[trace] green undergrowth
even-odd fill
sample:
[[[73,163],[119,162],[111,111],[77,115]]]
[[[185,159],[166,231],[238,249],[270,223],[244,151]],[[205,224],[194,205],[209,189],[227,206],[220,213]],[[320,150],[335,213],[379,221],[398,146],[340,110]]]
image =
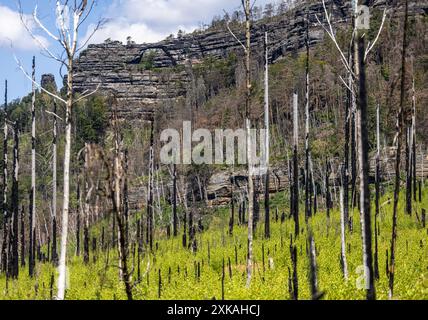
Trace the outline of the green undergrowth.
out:
[[[283,211],[288,215],[288,208],[280,206],[288,198],[283,194],[278,194],[272,198],[271,217],[271,239],[264,239],[263,215],[256,228],[254,244],[254,270],[251,286],[246,288],[247,227],[235,225],[232,237],[228,233],[228,208],[218,209],[211,218],[209,228],[197,235],[198,249],[196,253],[183,248],[181,235],[172,240],[159,235],[153,253],[145,252],[140,261],[140,282],[137,281],[138,272],[137,253],[134,258],[132,247],[129,263],[133,269],[135,285],[133,289],[134,299],[159,299],[159,283],[161,283],[160,299],[221,299],[222,289],[223,259],[225,267],[224,293],[225,299],[290,299],[288,279],[292,267],[290,257],[290,236],[294,231],[294,222],[287,218],[282,224],[280,218]],[[358,288],[363,278],[359,268],[362,264],[362,248],[358,208],[353,209],[353,231],[346,234],[349,280],[345,281],[341,270],[340,257],[340,213],[333,209],[328,220],[321,200],[320,210],[310,221],[316,244],[319,288],[324,294],[323,299],[365,299],[365,290]],[[401,197],[398,210],[398,229],[394,299],[428,299],[428,242],[427,231],[415,215],[410,216],[404,213],[404,201]],[[119,278],[117,251],[112,249],[103,251],[98,249],[95,254],[91,252],[89,265],[83,265],[82,258],[72,255],[68,263],[68,288],[66,294],[66,299],[126,299],[124,287]],[[6,281],[4,276],[0,277],[0,299],[49,299],[56,291],[56,269],[50,264],[37,263],[37,277],[29,278],[27,269],[21,269],[19,279]],[[392,197],[389,192],[381,200],[382,207],[378,220],[380,228],[379,237],[379,267],[380,279],[376,281],[377,299],[388,299],[388,279],[386,273],[386,253],[390,248],[392,220]],[[304,218],[301,214],[300,221],[302,232],[296,240],[298,260],[299,299],[310,299],[309,284],[309,262],[307,254],[307,232]],[[421,220],[421,208],[428,208],[425,191],[424,202],[413,204]],[[277,207],[279,213],[277,222],[274,215]],[[50,284],[54,276],[52,292]],[[159,282],[159,269],[162,278]]]

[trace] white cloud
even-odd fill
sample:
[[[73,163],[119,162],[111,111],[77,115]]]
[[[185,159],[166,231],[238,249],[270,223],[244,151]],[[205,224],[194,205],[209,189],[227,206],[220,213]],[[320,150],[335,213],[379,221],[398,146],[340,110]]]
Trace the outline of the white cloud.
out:
[[[96,33],[89,43],[99,43],[108,38],[125,42],[127,37],[131,36],[133,40],[138,43],[147,43],[159,41],[171,34],[176,34],[179,29],[188,32],[192,31],[199,26],[201,22],[209,24],[215,15],[223,14],[223,9],[229,12],[240,8],[241,0],[113,0],[112,4],[107,8],[105,16],[108,20],[104,27]],[[258,0],[256,5],[263,5],[269,2],[269,0]],[[87,39],[95,25],[91,25],[84,39]]]
[[[24,50],[32,50],[38,48],[37,42],[30,36],[28,32],[23,25],[20,19],[19,13],[5,6],[0,5],[0,47],[9,47],[12,45],[14,48]],[[30,30],[34,32],[35,28],[35,24],[31,17],[32,16],[25,15],[24,18]],[[43,37],[37,35],[37,38],[43,45],[48,46],[48,41]]]

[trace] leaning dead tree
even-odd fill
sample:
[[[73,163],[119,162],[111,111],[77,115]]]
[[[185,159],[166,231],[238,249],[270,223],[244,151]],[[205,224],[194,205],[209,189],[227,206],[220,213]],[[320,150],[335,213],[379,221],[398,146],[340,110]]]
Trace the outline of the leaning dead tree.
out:
[[[64,98],[38,84],[25,70],[18,58],[15,55],[15,59],[19,67],[30,81],[42,91],[46,93],[64,105],[66,110],[65,125],[65,138],[63,174],[63,201],[62,218],[61,239],[59,263],[58,290],[56,298],[60,300],[64,300],[66,287],[66,259],[68,228],[70,193],[70,171],[72,134],[72,115],[73,107],[78,101],[82,100],[95,93],[98,88],[91,92],[87,91],[78,98],[76,100],[73,93],[73,66],[76,55],[87,43],[92,36],[98,29],[101,25],[101,21],[97,24],[92,33],[87,40],[82,46],[78,46],[80,28],[92,11],[97,0],[90,1],[86,0],[69,2],[68,0],[61,1],[57,0],[55,3],[55,16],[57,28],[56,32],[51,32],[39,18],[38,13],[38,7],[36,6],[32,16],[35,24],[40,29],[51,39],[57,43],[63,51],[64,55],[58,55],[53,52],[36,36],[28,25],[23,12],[21,4],[19,3],[20,15],[22,23],[30,35],[48,57],[59,63],[61,68],[66,68],[67,72],[67,77],[65,86],[66,92],[66,97]]]

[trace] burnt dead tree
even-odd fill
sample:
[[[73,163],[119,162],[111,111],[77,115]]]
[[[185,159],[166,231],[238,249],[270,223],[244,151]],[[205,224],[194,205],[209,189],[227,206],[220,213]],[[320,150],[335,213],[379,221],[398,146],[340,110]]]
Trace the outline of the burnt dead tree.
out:
[[[245,57],[245,82],[246,86],[245,105],[245,116],[244,114],[246,133],[246,153],[248,181],[247,182],[248,204],[248,224],[247,259],[247,276],[246,287],[250,287],[253,268],[253,237],[255,208],[256,208],[254,201],[255,197],[254,178],[254,159],[252,147],[251,130],[251,115],[250,111],[252,90],[251,75],[251,41],[252,9],[252,5],[250,0],[241,0],[245,18],[245,44],[237,37],[231,29],[228,20],[226,25],[228,30],[233,37],[243,49]]]
[[[7,92],[8,84],[6,79],[5,84],[5,105],[3,113],[3,148],[2,167],[3,171],[2,198],[2,202],[3,226],[3,239],[1,251],[1,258],[2,260],[1,269],[8,277],[8,245],[9,239],[8,235],[9,227],[9,214],[7,197],[8,193],[8,122],[7,117],[8,95],[8,90]]]
[[[54,99],[53,106],[53,125],[52,148],[52,202],[51,206],[52,236],[51,262],[56,266],[58,262],[57,245],[57,187],[57,134],[58,130],[57,119],[57,104]]]
[[[345,280],[347,281],[349,277],[348,274],[348,268],[346,254],[346,230],[347,222],[345,217],[344,204],[343,198],[344,196],[344,192],[343,188],[340,188],[340,215],[341,237],[341,259],[340,259],[342,270],[343,275]]]
[[[381,178],[380,173],[381,175],[380,168],[380,107],[378,103],[376,111],[376,132],[377,148],[376,157],[375,180],[375,203],[374,232],[375,239],[374,258],[374,276],[376,280],[379,279],[379,274],[378,251],[378,220],[380,209],[380,184]]]
[[[173,165],[173,192],[172,199],[173,227],[173,236],[177,238],[178,232],[178,225],[177,206],[177,167],[175,163]]]
[[[311,184],[310,161],[310,156],[309,133],[310,128],[309,105],[309,58],[310,51],[309,46],[309,17],[307,12],[306,21],[305,44],[306,49],[305,70],[305,217],[306,223],[312,215],[312,207],[311,205],[312,201]]]
[[[21,210],[21,214],[20,223],[21,221],[20,228],[20,263],[21,267],[25,267],[26,264],[25,259],[25,244],[26,240],[25,235],[25,211],[24,206],[22,206]]]
[[[403,30],[402,56],[401,67],[400,101],[397,117],[396,128],[396,135],[395,139],[396,143],[395,175],[394,194],[393,208],[392,227],[392,233],[388,274],[389,278],[389,298],[392,299],[394,292],[395,261],[395,255],[397,236],[397,224],[398,206],[400,190],[400,174],[401,152],[404,118],[404,113],[406,90],[406,64],[407,46],[408,18],[408,0],[405,0],[405,10]]]
[[[363,259],[366,282],[366,295],[368,300],[372,300],[376,299],[373,268],[372,242],[371,217],[369,179],[369,163],[368,154],[369,142],[367,120],[367,113],[368,105],[367,98],[366,75],[366,47],[364,35],[358,33],[358,57],[359,71],[356,76],[359,80],[359,91],[357,109],[357,119],[359,138],[358,150],[359,152],[359,168],[360,190],[360,205],[361,209],[360,216],[362,232],[363,248]]]
[[[292,166],[293,170],[292,195],[293,195],[292,200],[292,214],[294,219],[295,231],[294,233],[296,238],[298,236],[300,231],[299,220],[299,179],[298,174],[299,176],[298,170],[299,172],[298,163],[298,130],[299,132],[298,123],[298,96],[296,92],[293,95],[293,155]]]
[[[19,123],[15,121],[14,128],[14,138],[13,159],[12,182],[11,209],[12,217],[11,240],[11,249],[10,270],[10,274],[12,278],[17,279],[19,274],[19,251],[18,247],[19,241],[19,186],[19,133]]]
[[[358,0],[352,0],[353,31],[350,49],[353,54],[353,59],[347,60],[336,38],[330,19],[330,15],[327,11],[325,1],[322,0],[327,27],[324,26],[317,17],[318,24],[322,26],[334,44],[340,55],[341,62],[350,76],[348,84],[340,78],[351,92],[351,96],[356,100],[356,128],[358,144],[358,161],[360,218],[362,235],[363,257],[363,262],[365,279],[366,299],[371,300],[376,298],[373,271],[372,240],[370,202],[369,175],[369,170],[368,149],[369,145],[367,119],[367,110],[368,106],[367,97],[366,70],[366,59],[378,40],[384,24],[386,16],[386,8],[384,11],[381,24],[374,40],[366,47],[365,41],[366,37],[359,24],[362,13],[358,4]]]
[[[72,114],[73,108],[77,102],[83,100],[98,91],[99,85],[94,91],[86,92],[78,98],[75,97],[73,80],[74,72],[74,64],[77,53],[83,48],[79,44],[79,32],[83,22],[90,14],[94,6],[95,0],[83,0],[70,2],[57,0],[54,11],[57,30],[54,32],[50,31],[41,21],[38,16],[37,5],[33,13],[31,21],[56,43],[60,45],[60,47],[63,51],[61,55],[58,55],[49,49],[33,32],[33,28],[28,25],[28,20],[23,13],[22,7],[20,1],[18,1],[21,22],[30,35],[37,43],[45,55],[59,63],[67,69],[67,76],[65,86],[66,97],[63,97],[54,92],[51,92],[36,82],[25,70],[21,63],[15,55],[15,59],[18,66],[27,78],[42,91],[65,105],[65,137],[63,175],[63,188],[61,240],[59,262],[58,289],[56,299],[60,300],[64,300],[66,288],[66,264],[68,236],[69,207],[70,199],[70,177],[71,155],[72,133]],[[94,31],[89,35],[89,39],[98,30],[103,21],[99,21],[95,26]],[[73,19],[69,19],[72,15]]]
[[[114,149],[113,168],[110,168],[111,173],[109,174],[110,184],[109,182],[110,190],[110,194],[112,202],[114,218],[117,225],[117,233],[119,264],[119,272],[120,280],[124,283],[126,295],[128,300],[133,300],[132,285],[132,273],[129,268],[128,263],[129,250],[127,240],[126,242],[125,228],[124,205],[122,200],[123,194],[123,185],[125,172],[124,167],[123,153],[121,149],[122,144],[119,137],[119,132],[116,112],[115,111],[113,116],[114,136]]]
[[[268,38],[268,34],[266,31],[265,34],[264,40],[265,64],[264,93],[264,124],[266,132],[265,135],[265,160],[266,172],[264,176],[265,180],[264,186],[265,190],[264,195],[265,222],[265,226],[264,235],[266,239],[270,238],[270,175],[269,160],[270,148],[269,141],[270,143],[270,138],[269,111],[269,73]]]
[[[30,207],[31,217],[29,233],[30,233],[30,244],[29,248],[30,252],[29,259],[29,272],[30,278],[34,276],[35,263],[35,259],[36,227],[36,165],[36,153],[35,149],[36,141],[36,113],[35,109],[36,97],[35,61],[35,57],[33,55],[32,66],[32,91],[31,114],[31,177],[30,200]]]
[[[154,225],[154,201],[153,203],[154,197],[153,193],[154,177],[154,121],[151,121],[150,134],[150,139],[149,162],[149,177],[148,188],[147,211],[147,243],[152,251],[153,249]]]

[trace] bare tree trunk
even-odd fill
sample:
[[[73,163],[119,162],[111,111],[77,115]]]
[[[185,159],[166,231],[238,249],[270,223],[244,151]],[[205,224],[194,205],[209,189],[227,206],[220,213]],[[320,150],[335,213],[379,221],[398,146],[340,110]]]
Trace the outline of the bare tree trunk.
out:
[[[150,141],[149,169],[148,200],[148,206],[147,211],[148,215],[147,219],[148,219],[147,229],[150,249],[153,250],[154,223],[154,213],[153,198],[154,164],[154,121],[151,122]]]
[[[310,268],[309,272],[311,295],[312,300],[319,300],[323,295],[323,293],[319,291],[318,286],[317,266],[317,262],[316,257],[317,257],[316,248],[314,237],[312,231],[309,231],[308,242],[309,240],[309,260]]]
[[[90,259],[89,254],[89,200],[91,191],[90,190],[88,181],[89,161],[89,147],[87,143],[85,143],[84,156],[84,172],[83,177],[84,175],[83,183],[84,189],[85,199],[83,207],[83,218],[84,222],[83,231],[84,235],[83,240],[83,258],[84,264],[88,264]]]
[[[376,129],[377,143],[376,165],[375,174],[375,219],[374,223],[375,229],[375,242],[374,263],[374,276],[376,280],[379,279],[378,251],[378,219],[380,208],[379,202],[380,200],[380,108],[378,103],[377,108],[377,131]]]
[[[63,208],[62,217],[61,240],[59,265],[58,288],[57,299],[63,300],[65,296],[66,284],[66,254],[67,248],[68,226],[69,211],[70,179],[71,142],[72,118],[73,94],[73,59],[70,57],[68,63],[67,92],[66,114],[65,125],[66,123],[65,136],[64,167],[63,182]]]
[[[413,214],[412,213],[412,172],[411,174],[412,166],[411,160],[412,138],[411,127],[409,124],[408,117],[406,114],[404,121],[404,125],[406,130],[405,133],[405,139],[406,143],[405,147],[406,165],[406,213],[409,215]]]
[[[344,195],[343,198],[343,202],[345,222],[346,226],[348,226],[349,216],[349,151],[350,129],[350,124],[351,120],[350,113],[350,109],[352,102],[352,97],[353,93],[351,90],[347,90],[347,97],[345,109],[345,124],[344,129],[345,133],[344,156],[343,181],[343,191]],[[348,80],[348,84],[352,89],[352,76],[349,72]],[[351,59],[348,60],[351,61]]]
[[[19,178],[19,123],[16,121],[14,131],[14,151],[13,155],[12,192],[12,196],[11,200],[13,217],[12,218],[12,232],[11,236],[12,240],[11,272],[12,278],[17,279],[19,274],[19,258],[18,247],[19,231],[18,227],[19,223],[19,190],[18,186]]]
[[[76,253],[75,251],[76,256],[80,256],[80,239],[81,219],[81,199],[80,184],[79,177],[77,177],[76,197],[77,199],[76,218]]]
[[[413,186],[412,191],[413,189],[413,199],[415,203],[417,200],[417,163],[416,142],[416,107],[415,86],[415,81],[413,76],[412,87],[412,118],[411,129],[412,127],[411,133],[412,141],[411,145],[412,151],[412,157],[411,155],[412,162],[411,167],[412,165]]]
[[[345,219],[344,208],[344,200],[343,202],[344,192],[342,187],[340,190],[340,202],[341,232],[341,262],[342,270],[345,280],[348,280],[348,271],[346,255],[346,227],[347,223]]]
[[[359,167],[360,189],[360,202],[361,212],[360,216],[362,229],[363,251],[363,262],[365,269],[366,289],[367,300],[372,300],[376,299],[374,280],[373,267],[372,242],[371,220],[370,203],[369,174],[369,168],[368,149],[369,143],[367,123],[367,109],[368,105],[367,100],[366,77],[365,62],[365,40],[364,36],[358,36],[358,54],[359,70],[356,74],[359,80],[359,97],[357,106],[359,139],[358,143],[359,151]]]
[[[298,97],[297,93],[294,93],[293,98],[293,125],[294,139],[293,148],[293,197],[292,202],[293,214],[295,225],[295,238],[299,235],[300,230],[299,221],[299,193],[298,170],[298,112]]]
[[[6,273],[7,277],[8,257],[8,249],[7,251],[8,243],[8,232],[9,226],[8,219],[9,221],[7,196],[8,192],[8,136],[7,113],[7,107],[8,103],[7,94],[7,79],[5,82],[5,103],[3,124],[4,128],[3,143],[3,151],[2,166],[3,170],[2,201],[3,225],[3,239],[1,256],[2,258],[2,271]]]
[[[248,177],[248,245],[247,268],[247,277],[246,286],[249,287],[251,283],[253,264],[253,232],[254,220],[253,222],[254,214],[254,184],[252,172],[252,161],[251,138],[250,129],[251,131],[250,107],[251,99],[251,67],[250,63],[251,55],[251,5],[250,0],[245,0],[245,13],[246,21],[245,26],[246,42],[245,49],[246,89],[245,122],[246,126],[247,146]]]
[[[232,172],[231,187],[231,210],[229,224],[229,235],[231,236],[233,235],[233,231],[235,220],[235,210],[234,191],[234,184],[235,182],[234,173]]]
[[[265,99],[264,122],[266,132],[265,139],[265,155],[266,159],[265,163],[266,167],[265,180],[265,193],[264,197],[265,217],[265,238],[270,238],[270,184],[270,170],[269,166],[270,148],[269,141],[270,143],[269,107],[269,83],[268,46],[268,34],[269,33],[265,32],[265,79],[264,83],[265,87],[265,92],[264,97]]]
[[[328,160],[326,157],[326,164],[325,162],[326,169],[325,167],[326,173],[325,177],[326,199],[326,211],[327,219],[330,219],[331,200],[330,185],[329,186],[330,170],[330,165]]]
[[[57,220],[56,222],[57,216],[57,128],[57,116],[56,118],[57,110],[57,105],[54,99],[54,108],[53,113],[54,111],[53,122],[53,131],[52,150],[53,154],[52,159],[52,250],[51,259],[53,264],[55,265],[58,263],[57,244]]]
[[[293,271],[292,282],[290,281],[292,283],[291,298],[294,300],[298,300],[298,291],[299,293],[298,286],[298,273],[297,264],[298,266],[297,260],[298,258],[296,245],[293,243],[293,239],[291,233],[290,235],[290,254],[292,263]]]
[[[177,223],[178,225],[177,208],[177,172],[176,165],[174,162],[173,167],[173,197],[172,201],[173,211],[173,234],[175,238],[178,234],[178,228]]]
[[[306,23],[306,34],[305,38],[306,54],[306,65],[305,88],[305,217],[306,223],[312,214],[311,203],[312,193],[311,195],[310,178],[310,168],[309,160],[310,156],[309,135],[309,129],[310,125],[309,118],[309,52],[309,20],[308,22],[309,17],[307,12]]]
[[[395,176],[394,198],[393,207],[392,235],[390,253],[389,274],[389,298],[392,299],[394,291],[395,260],[395,256],[397,233],[397,223],[398,205],[400,190],[400,173],[401,151],[403,124],[403,110],[405,106],[405,97],[406,75],[406,65],[407,43],[408,15],[408,0],[405,0],[405,12],[403,32],[402,57],[401,74],[400,104],[398,112],[396,127],[396,137],[397,147],[396,151]]]
[[[35,136],[36,132],[36,126],[35,101],[36,97],[35,76],[35,58],[33,55],[32,70],[32,77],[33,81],[32,88],[32,95],[31,114],[32,118],[31,137],[31,187],[30,191],[31,197],[30,196],[31,216],[30,241],[30,256],[31,260],[29,262],[29,274],[32,278],[34,276],[35,260],[35,241],[36,219],[36,159],[35,160],[36,155],[35,148],[36,140]]]
[[[21,213],[20,239],[21,251],[20,253],[21,257],[21,267],[25,267],[25,225],[25,211],[24,206],[22,206]]]

